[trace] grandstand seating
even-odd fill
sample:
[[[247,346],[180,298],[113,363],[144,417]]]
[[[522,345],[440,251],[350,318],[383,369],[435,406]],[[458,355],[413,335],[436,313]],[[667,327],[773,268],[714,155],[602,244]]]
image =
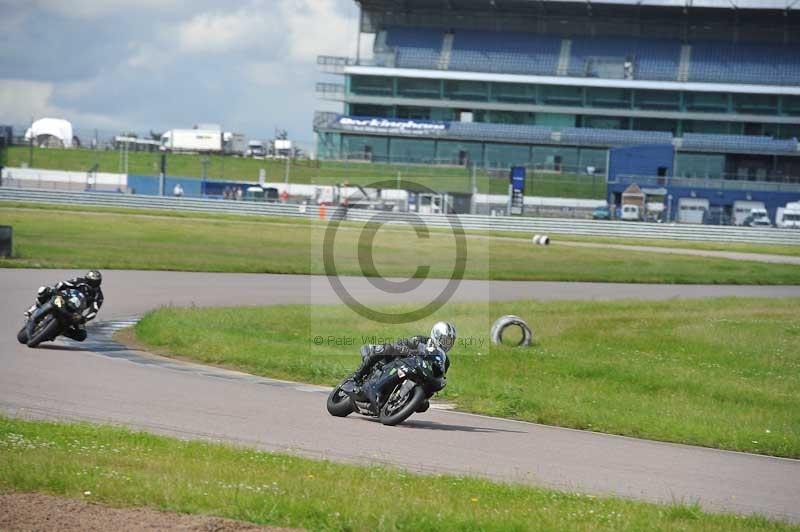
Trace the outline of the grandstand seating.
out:
[[[692,44],[692,60],[690,64],[689,81],[714,82],[734,81],[741,83],[791,85],[800,84],[800,56],[794,47],[760,44],[742,44],[736,45],[729,43],[706,41],[701,41]]]
[[[568,71],[570,76],[584,77],[613,77],[603,75],[596,70],[595,60],[609,59],[618,61],[621,73],[623,63],[626,58],[630,58],[633,64],[633,78],[638,79],[673,81],[677,80],[681,46],[679,42],[667,40],[620,38],[609,37],[600,37],[596,38],[580,38],[572,40],[571,53]],[[620,75],[615,77],[624,77]]]
[[[472,123],[452,122],[449,131],[450,135],[471,139],[478,137],[487,140],[515,140],[529,142],[543,142],[548,143],[551,141],[552,129],[548,127],[525,125],[480,123]]]
[[[643,144],[667,144],[672,142],[672,134],[668,132],[627,130],[580,128],[566,128],[561,131],[561,142],[569,144],[582,145],[615,146],[619,146]]]
[[[421,28],[393,27],[386,30],[386,45],[390,48],[397,49],[396,66],[403,68],[435,69],[440,58],[443,36],[443,31]]]
[[[405,68],[433,69],[557,76],[562,37],[515,32],[500,32],[469,30],[455,30],[452,49],[446,62],[441,63],[444,32],[438,29],[391,27],[386,30],[385,46],[397,52],[396,65]],[[578,77],[602,77],[665,81],[678,81],[681,45],[677,40],[613,37],[580,37],[572,39],[566,75]],[[689,81],[704,82],[800,85],[800,55],[790,46],[759,44],[740,44],[706,41],[691,42],[692,50],[688,67]],[[627,73],[623,70],[626,59],[631,59],[632,71]]]
[[[735,151],[762,153],[796,153],[798,148],[797,139],[783,140],[777,140],[771,137],[707,134],[700,134],[686,133],[683,137],[681,148],[684,150]]]
[[[468,30],[462,30],[455,33],[449,68],[453,70],[475,70],[488,72],[542,75],[555,75],[561,46],[561,39],[557,37],[511,32],[500,33]]]

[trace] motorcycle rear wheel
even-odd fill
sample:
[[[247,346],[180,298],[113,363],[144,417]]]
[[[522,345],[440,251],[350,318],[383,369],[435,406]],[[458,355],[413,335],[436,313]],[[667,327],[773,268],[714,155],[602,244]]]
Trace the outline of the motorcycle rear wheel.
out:
[[[333,416],[338,417],[345,417],[354,411],[353,405],[350,396],[341,391],[344,381],[334,389],[329,396],[326,404],[328,412]]]
[[[38,323],[34,329],[32,336],[28,339],[27,346],[30,348],[35,348],[42,342],[54,339],[57,335],[60,325],[57,319],[52,316],[47,316],[39,323]]]
[[[426,398],[424,389],[416,385],[404,399],[404,404],[398,405],[392,405],[392,398],[402,383],[393,390],[388,399],[381,409],[379,417],[382,424],[389,426],[394,426],[404,421],[413,414]]]

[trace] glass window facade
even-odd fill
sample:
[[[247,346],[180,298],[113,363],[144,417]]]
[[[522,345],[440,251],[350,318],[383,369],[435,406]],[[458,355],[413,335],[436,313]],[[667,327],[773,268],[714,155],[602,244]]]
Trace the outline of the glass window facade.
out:
[[[473,163],[479,165],[483,164],[483,144],[478,142],[440,141],[437,143],[436,156],[437,161],[447,164],[468,165]]]
[[[511,166],[522,165],[527,165],[531,160],[531,151],[530,146],[493,143],[487,143],[485,147],[485,158],[486,166],[498,168],[507,168]]]
[[[435,144],[433,140],[404,139],[400,138],[392,138],[390,145],[390,157],[392,161],[398,161],[422,163],[431,163],[435,161]]]
[[[725,161],[726,157],[724,155],[706,154],[678,153],[676,156],[674,173],[676,177],[699,178],[707,178],[718,179],[722,177],[725,172]]]
[[[376,136],[341,135],[341,148],[342,158],[346,159],[384,161],[388,161],[388,139]]]

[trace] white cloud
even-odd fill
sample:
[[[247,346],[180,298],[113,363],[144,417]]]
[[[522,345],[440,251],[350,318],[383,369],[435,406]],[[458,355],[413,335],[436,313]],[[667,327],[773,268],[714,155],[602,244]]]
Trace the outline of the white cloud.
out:
[[[280,5],[282,15],[286,22],[288,43],[291,56],[298,61],[309,62],[315,62],[317,56],[326,54],[351,55],[355,52],[355,44],[356,26],[337,8],[337,4],[332,0],[281,0]]]
[[[188,0],[71,0],[67,1],[61,0],[37,0],[33,3],[36,8],[55,13],[68,18],[91,19],[113,15],[121,18],[132,12],[145,10],[166,11],[178,9],[188,4]]]
[[[271,2],[257,0],[235,11],[210,11],[197,14],[179,26],[177,32],[179,49],[185,53],[211,53],[218,54],[246,50],[271,57],[286,55],[291,59],[303,62],[314,62],[318,54],[352,54],[355,50],[355,25],[341,10],[335,0],[275,0]]]
[[[0,114],[5,122],[18,125],[29,124],[31,120],[47,117],[54,118],[63,118],[71,121],[76,125],[85,127],[114,128],[119,127],[119,123],[114,119],[105,116],[60,108],[52,104],[51,100],[56,90],[54,83],[23,80],[17,80],[1,79],[0,84]]]
[[[244,49],[256,42],[258,36],[263,27],[264,21],[260,15],[249,10],[242,9],[233,13],[213,12],[202,13],[195,16],[180,26],[178,30],[178,42],[181,51],[188,53],[225,53]]]
[[[287,79],[291,79],[291,69],[285,62],[277,61],[271,61],[267,62],[254,62],[246,64],[242,69],[246,79],[250,82],[263,87],[273,87],[285,85]]]

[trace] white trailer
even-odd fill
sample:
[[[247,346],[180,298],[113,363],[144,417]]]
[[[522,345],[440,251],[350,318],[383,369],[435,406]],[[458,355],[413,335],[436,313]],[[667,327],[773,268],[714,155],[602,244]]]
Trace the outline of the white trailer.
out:
[[[221,152],[223,149],[223,135],[221,131],[208,129],[173,129],[164,133],[161,138],[161,149],[167,151],[208,152]]]
[[[765,204],[760,201],[746,201],[742,200],[733,202],[733,224],[739,226],[743,225],[746,218],[752,214],[753,209],[765,209]]]
[[[227,132],[223,133],[224,151],[226,154],[243,155],[245,154],[247,147],[245,136],[239,133]]]
[[[680,198],[678,202],[678,223],[700,224],[704,223],[706,214],[709,211],[710,203],[708,199],[698,198]]]
[[[775,226],[781,228],[791,228],[796,229],[800,228],[800,202],[796,202],[792,203],[788,203],[785,207],[778,208],[776,212],[775,222]]]

